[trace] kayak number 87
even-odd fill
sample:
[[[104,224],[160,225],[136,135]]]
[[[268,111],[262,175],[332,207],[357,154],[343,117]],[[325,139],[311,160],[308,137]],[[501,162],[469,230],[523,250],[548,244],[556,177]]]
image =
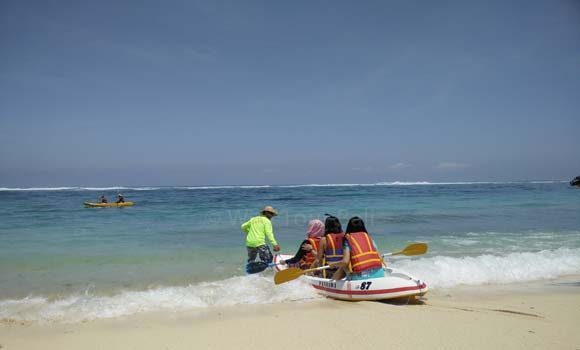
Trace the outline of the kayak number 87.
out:
[[[362,282],[360,286],[360,290],[368,290],[370,287],[372,283],[373,282]]]

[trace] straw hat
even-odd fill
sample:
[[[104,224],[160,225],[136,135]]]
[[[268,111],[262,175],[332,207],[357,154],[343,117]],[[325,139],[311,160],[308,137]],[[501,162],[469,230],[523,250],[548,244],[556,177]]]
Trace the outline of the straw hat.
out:
[[[267,212],[272,214],[272,215],[276,216],[278,215],[278,211],[271,206],[265,206],[261,211],[261,213]]]

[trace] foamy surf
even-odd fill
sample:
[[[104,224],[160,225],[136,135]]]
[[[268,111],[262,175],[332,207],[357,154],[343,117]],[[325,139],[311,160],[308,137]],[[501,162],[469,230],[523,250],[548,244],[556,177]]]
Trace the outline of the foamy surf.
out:
[[[306,301],[320,298],[310,286],[304,282],[291,283],[275,287],[271,273],[228,278],[224,280],[180,287],[160,287],[142,291],[126,291],[110,296],[101,296],[93,294],[90,290],[63,298],[51,299],[40,296],[31,296],[17,300],[6,300],[0,301],[0,320],[8,320],[43,322],[75,322],[118,317],[150,312],[179,312],[219,306],[225,307],[238,305],[261,304],[275,304],[287,302]]]
[[[269,188],[274,186],[266,185],[238,185],[240,186],[234,185],[225,185],[223,186],[198,186],[176,187],[172,187],[172,189],[183,190],[204,190],[225,189],[254,189]]]
[[[115,186],[110,187],[43,187],[21,188],[11,188],[1,187],[0,191],[8,192],[13,191],[116,191],[123,190],[142,191],[146,191],[159,190],[163,188],[159,187],[133,187]]]
[[[489,254],[470,257],[458,257],[438,256],[413,260],[401,260],[396,262],[394,266],[412,274],[426,281],[431,288],[449,288],[464,285],[505,284],[549,279],[567,275],[580,274],[580,249],[559,248],[555,250],[545,250],[537,252],[520,252],[503,255],[493,255]]]
[[[63,298],[51,299],[40,296],[32,296],[21,299],[0,301],[0,319],[39,322],[53,321],[62,322],[74,322],[126,316],[150,312],[178,312],[215,307],[229,307],[238,305],[261,304],[270,304],[311,301],[320,298],[309,284],[299,280],[277,286],[273,284],[271,273],[234,277],[219,281],[202,283],[180,287],[161,287],[140,291],[126,291],[110,296],[95,295],[90,290]],[[458,258],[443,256],[415,259],[403,259],[394,261],[393,266],[426,281],[431,289],[452,287],[462,285],[506,284],[547,279],[580,273],[580,249],[561,248],[553,250],[513,253],[501,256],[495,255],[485,255]]]
[[[226,185],[204,186],[174,186],[170,187],[156,186],[143,186],[139,187],[125,186],[95,187],[42,187],[20,188],[0,187],[0,192],[3,191],[107,191],[126,190],[143,191],[166,190],[208,190],[231,189],[253,189],[276,188],[291,188],[314,187],[352,187],[411,186],[440,186],[455,185],[459,186],[480,185],[497,185],[520,184],[546,184],[565,183],[568,181],[560,180],[542,180],[540,181],[508,181],[498,182],[474,181],[452,182],[407,181],[400,181],[386,182],[368,183],[306,184],[282,185]]]

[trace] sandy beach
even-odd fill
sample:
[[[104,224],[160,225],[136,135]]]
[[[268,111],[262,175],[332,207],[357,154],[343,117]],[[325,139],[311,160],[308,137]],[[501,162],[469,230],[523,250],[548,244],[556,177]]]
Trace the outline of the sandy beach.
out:
[[[0,350],[360,350],[503,349],[580,350],[580,117],[580,0],[572,1],[314,1],[0,1]],[[329,272],[349,269],[348,281],[304,277],[312,267]],[[294,268],[276,276],[283,266]]]
[[[499,286],[466,287],[432,291],[419,303],[343,302],[325,299],[304,303],[287,303],[275,305],[252,305],[224,308],[213,308],[195,312],[164,314],[145,314],[129,317],[70,324],[60,323],[28,323],[5,321],[0,328],[0,344],[2,349],[225,349],[253,349],[273,346],[278,349],[309,349],[330,347],[337,349],[370,348],[489,349],[580,349],[580,334],[577,329],[580,319],[580,280],[577,276],[558,280]]]

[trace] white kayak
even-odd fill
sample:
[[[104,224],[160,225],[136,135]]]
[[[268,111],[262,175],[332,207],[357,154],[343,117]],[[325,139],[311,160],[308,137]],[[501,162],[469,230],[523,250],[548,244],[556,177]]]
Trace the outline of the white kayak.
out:
[[[384,277],[359,280],[352,280],[344,279],[336,281],[335,280],[305,275],[305,279],[309,283],[321,294],[336,299],[353,301],[374,300],[383,300],[407,297],[422,296],[428,292],[428,287],[425,282],[418,279],[406,273],[392,268],[386,267]],[[293,257],[286,255],[276,255],[273,262],[278,264],[281,259],[287,259]],[[285,269],[286,265],[275,265],[274,268],[278,271]]]

